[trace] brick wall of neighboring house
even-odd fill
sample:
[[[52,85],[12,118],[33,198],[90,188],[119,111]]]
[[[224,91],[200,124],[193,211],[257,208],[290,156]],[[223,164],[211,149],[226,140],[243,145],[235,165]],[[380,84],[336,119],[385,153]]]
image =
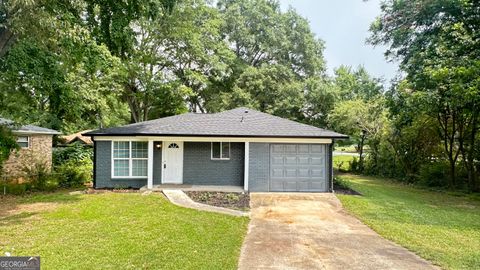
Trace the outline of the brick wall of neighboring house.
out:
[[[36,135],[29,135],[29,148],[21,148],[17,151],[12,152],[9,158],[3,165],[3,170],[4,174],[12,176],[21,176],[24,172],[24,168],[32,166],[39,163],[45,164],[49,171],[52,165],[52,135]]]

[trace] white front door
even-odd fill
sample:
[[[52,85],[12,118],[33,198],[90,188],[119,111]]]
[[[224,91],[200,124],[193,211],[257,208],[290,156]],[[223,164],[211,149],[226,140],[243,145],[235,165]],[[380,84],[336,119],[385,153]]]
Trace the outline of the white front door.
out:
[[[183,142],[165,141],[163,143],[163,161],[162,168],[163,174],[162,183],[179,184],[183,184]]]

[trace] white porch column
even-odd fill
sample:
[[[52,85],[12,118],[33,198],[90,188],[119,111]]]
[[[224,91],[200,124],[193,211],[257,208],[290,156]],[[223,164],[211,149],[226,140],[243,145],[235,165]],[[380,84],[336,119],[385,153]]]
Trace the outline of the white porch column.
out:
[[[248,188],[249,174],[249,142],[245,142],[245,146],[244,161],[244,190],[247,191],[248,191],[249,187]]]
[[[147,187],[148,189],[152,189],[153,187],[153,157],[153,150],[154,144],[153,140],[149,140],[148,143],[148,153],[147,178]]]

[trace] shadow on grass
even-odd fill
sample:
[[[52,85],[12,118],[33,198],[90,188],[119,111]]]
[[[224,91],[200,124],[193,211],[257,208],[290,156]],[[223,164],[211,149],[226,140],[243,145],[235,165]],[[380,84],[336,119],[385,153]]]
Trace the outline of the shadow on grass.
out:
[[[21,212],[23,213],[10,215],[2,218],[0,216],[0,227],[14,225],[18,225],[23,223],[28,219],[38,214],[38,212]]]
[[[84,199],[82,199],[81,195],[70,195],[68,189],[51,193],[33,193],[21,196],[8,195],[6,196],[0,196],[0,226],[4,226],[16,224],[20,224],[27,221],[30,218],[43,212],[54,210],[61,205],[75,203]]]

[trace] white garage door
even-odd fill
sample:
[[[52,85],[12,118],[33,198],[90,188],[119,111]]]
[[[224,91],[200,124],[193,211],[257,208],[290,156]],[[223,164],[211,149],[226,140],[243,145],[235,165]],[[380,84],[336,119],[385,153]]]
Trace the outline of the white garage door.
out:
[[[318,144],[272,144],[270,148],[270,180],[269,187],[270,191],[297,191],[310,192],[308,191],[324,192],[328,191],[328,185],[326,169],[326,155],[327,157],[326,145]]]

